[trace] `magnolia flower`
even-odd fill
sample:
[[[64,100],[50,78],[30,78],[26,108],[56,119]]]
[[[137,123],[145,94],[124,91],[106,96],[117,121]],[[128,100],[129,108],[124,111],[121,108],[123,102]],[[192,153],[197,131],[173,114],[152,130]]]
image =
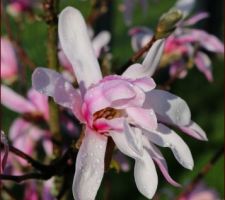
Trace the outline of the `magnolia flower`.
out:
[[[18,74],[18,65],[16,56],[15,51],[11,42],[7,38],[3,37],[1,37],[1,79],[6,82],[10,83],[10,82],[14,81]]]
[[[177,200],[218,200],[220,199],[218,193],[214,190],[205,186],[205,184],[201,183],[199,183],[193,190],[184,196],[183,196]]]
[[[48,121],[49,118],[47,97],[43,95],[32,89],[28,91],[27,99],[21,96],[8,87],[1,84],[1,104],[10,109],[21,114],[26,118],[34,118],[40,120]],[[33,155],[37,141],[43,139],[43,146],[47,154],[51,154],[51,144],[49,136],[50,136],[48,131],[41,129],[32,123],[28,121],[21,117],[20,117],[15,120],[10,128],[9,133],[9,137],[15,147],[23,151],[29,155]],[[27,163],[22,159],[20,159],[21,163],[23,164]]]
[[[184,78],[187,73],[187,69],[191,67],[194,63],[199,71],[204,74],[208,81],[213,81],[211,61],[207,54],[201,50],[206,50],[215,53],[224,54],[224,45],[219,39],[212,35],[202,30],[191,28],[187,28],[187,27],[195,24],[199,21],[209,16],[207,13],[200,13],[180,23],[178,28],[173,35],[169,36],[166,40],[164,51],[160,64],[162,67],[169,65],[171,70],[169,72],[171,76],[178,76],[178,78]],[[145,45],[152,38],[153,34],[152,30],[145,27],[138,27],[130,30],[130,34],[132,37],[131,43],[134,50],[136,51]]]
[[[190,14],[190,13],[194,7],[196,2],[194,1],[196,0],[177,0],[174,6],[175,8],[181,10],[183,14],[184,18],[185,17]]]
[[[33,8],[34,4],[38,1],[36,0],[11,0],[7,7],[7,9],[8,13],[15,17],[21,14],[22,13],[30,11]]]
[[[185,101],[171,93],[155,89],[155,83],[151,76],[160,59],[164,43],[163,39],[155,42],[146,57],[142,64],[134,64],[127,69],[121,76],[117,75],[111,75],[103,78],[101,73],[99,64],[96,57],[89,38],[85,22],[81,14],[78,10],[71,7],[67,7],[59,14],[59,37],[62,48],[71,63],[79,85],[79,89],[76,89],[58,73],[52,70],[45,68],[37,68],[32,75],[32,80],[33,88],[46,95],[54,98],[55,102],[60,105],[71,109],[75,115],[85,127],[85,134],[76,159],[76,166],[72,189],[75,200],[94,200],[104,174],[104,160],[108,137],[113,139],[117,147],[121,152],[135,160],[134,173],[135,182],[139,191],[148,198],[152,198],[157,188],[158,179],[153,159],[159,167],[166,179],[175,186],[180,186],[170,176],[168,173],[166,162],[156,144],[162,147],[167,147],[171,149],[175,157],[182,166],[189,169],[193,169],[193,161],[191,153],[186,143],[171,129],[166,126],[167,124],[181,129],[188,134],[200,140],[207,140],[205,133],[195,122],[191,121],[191,117],[190,110]]]

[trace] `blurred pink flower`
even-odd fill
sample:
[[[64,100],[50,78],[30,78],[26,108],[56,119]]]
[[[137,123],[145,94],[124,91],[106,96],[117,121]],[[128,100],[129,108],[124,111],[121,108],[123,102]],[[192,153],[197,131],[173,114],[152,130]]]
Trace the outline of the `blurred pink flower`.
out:
[[[13,81],[17,77],[18,73],[18,65],[16,56],[14,48],[10,40],[5,37],[1,37],[1,79],[4,81],[9,83]]]
[[[7,7],[7,9],[8,13],[12,15],[13,16],[17,16],[22,13],[27,12],[31,10],[36,0],[10,0],[10,2]]]
[[[202,51],[203,50],[219,54],[224,54],[224,45],[219,39],[212,35],[202,30],[192,28],[188,28],[185,26],[190,26],[207,17],[208,17],[208,13],[200,13],[186,20],[181,22],[173,35],[169,36],[166,40],[163,56],[162,58],[168,58],[166,60],[166,65],[170,65],[170,72],[169,70],[171,76],[178,76],[178,78],[183,78],[186,76],[188,67],[191,67],[189,63],[192,61],[198,69],[198,70],[204,74],[208,81],[213,81],[211,61],[207,54]],[[144,27],[138,27],[131,29],[129,33],[132,37],[131,41],[134,51],[138,51],[142,47],[147,44],[153,36],[153,32],[149,29]],[[162,64],[164,60],[162,59]]]
[[[52,70],[45,68],[38,68],[33,72],[32,79],[33,88],[46,95],[54,98],[55,102],[65,107],[69,108],[85,127],[85,135],[78,153],[76,163],[76,169],[73,184],[73,192],[74,198],[78,200],[85,199],[94,200],[101,182],[104,172],[104,161],[105,153],[108,137],[112,137],[117,147],[121,152],[135,160],[134,175],[135,181],[138,189],[142,194],[148,198],[152,198],[157,188],[158,178],[153,160],[154,160],[167,180],[175,186],[180,186],[169,175],[166,162],[160,151],[154,144],[164,147],[169,147],[177,160],[182,166],[188,169],[192,169],[194,164],[191,153],[186,143],[171,129],[165,125],[170,125],[181,129],[188,134],[200,140],[207,140],[205,133],[195,122],[191,121],[190,109],[184,100],[168,92],[155,89],[154,79],[150,78],[158,64],[163,50],[164,40],[159,40],[155,42],[144,60],[142,64],[134,64],[127,69],[121,76],[116,75],[112,75],[102,78],[100,67],[89,38],[85,22],[81,14],[78,10],[71,7],[66,7],[59,16],[59,36],[63,51],[71,62],[74,71],[80,88],[76,89],[58,73]]]
[[[21,96],[8,87],[1,84],[1,104],[10,109],[21,114],[26,118],[25,115],[29,118],[34,118],[38,120],[41,119],[47,121],[49,118],[47,97],[43,95],[32,89],[28,90],[27,99]],[[42,139],[43,141],[43,146],[47,154],[51,154],[51,145],[49,132],[41,129],[32,123],[28,121],[22,117],[18,117],[12,124],[9,131],[9,137],[15,147],[21,150],[29,155],[33,155],[34,153],[35,147],[38,141]],[[22,159],[18,158],[23,165],[27,163]]]
[[[199,183],[192,191],[185,196],[182,197],[177,200],[218,200],[220,199],[217,192],[214,190],[205,186],[205,184],[201,183]]]

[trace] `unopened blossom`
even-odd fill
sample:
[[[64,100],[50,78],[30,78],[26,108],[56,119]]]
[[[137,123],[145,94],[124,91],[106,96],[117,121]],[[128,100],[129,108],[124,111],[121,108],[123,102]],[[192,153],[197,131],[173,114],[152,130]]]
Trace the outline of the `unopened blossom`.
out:
[[[208,55],[204,52],[205,50],[211,52],[219,54],[224,54],[224,45],[217,37],[199,29],[190,28],[188,27],[193,25],[207,17],[208,17],[208,13],[200,13],[193,16],[180,23],[179,26],[173,35],[169,36],[166,40],[163,55],[160,64],[161,67],[169,66],[170,68],[169,72],[171,76],[175,76],[179,78],[184,78],[187,74],[188,69],[195,65],[199,71],[203,73],[208,81],[212,81],[213,79],[211,61]],[[146,27],[137,27],[130,30],[130,34],[132,37],[131,43],[134,50],[136,51],[148,43],[148,42],[153,36],[153,32]]]
[[[18,65],[15,51],[13,45],[10,40],[5,37],[1,37],[1,79],[5,82],[9,83],[13,82],[16,78],[18,74]]]
[[[117,75],[111,75],[103,78],[101,71],[87,32],[87,28],[84,20],[81,14],[78,10],[71,7],[67,7],[59,14],[59,37],[62,48],[71,63],[79,85],[79,89],[75,89],[69,82],[65,80],[61,74],[52,70],[40,67],[33,72],[32,79],[33,88],[46,95],[52,97],[60,105],[69,108],[85,127],[85,134],[76,159],[75,173],[72,187],[74,199],[79,200],[94,200],[101,183],[104,172],[104,162],[107,143],[109,137],[111,137],[120,151],[135,160],[134,173],[135,182],[139,191],[146,197],[151,199],[156,191],[158,183],[158,177],[156,171],[155,164],[157,165],[167,180],[176,187],[180,185],[170,177],[165,159],[156,145],[163,147],[168,147],[173,153],[178,162],[184,167],[188,169],[192,169],[194,164],[192,156],[187,144],[183,141],[181,137],[166,125],[173,126],[194,137],[201,140],[207,140],[205,133],[196,123],[191,120],[191,115],[189,107],[184,100],[168,92],[156,89],[154,80],[150,77],[153,73],[160,59],[163,49],[164,43],[164,39],[157,40],[153,45],[142,64],[137,63],[130,66],[121,76]]]

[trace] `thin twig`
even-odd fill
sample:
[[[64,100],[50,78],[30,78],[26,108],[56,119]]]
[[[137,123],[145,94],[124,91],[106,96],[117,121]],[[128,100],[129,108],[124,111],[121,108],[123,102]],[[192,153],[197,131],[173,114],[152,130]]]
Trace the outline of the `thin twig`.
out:
[[[48,67],[53,70],[58,71],[59,67],[58,54],[57,45],[58,47],[58,28],[57,30],[58,20],[57,16],[58,14],[59,0],[44,0],[43,4],[43,8],[45,12],[45,22],[47,23],[48,27],[47,49]],[[59,118],[59,107],[54,103],[53,99],[49,99],[49,112],[50,116],[49,125],[54,141],[61,141],[62,137],[60,133]],[[60,146],[56,144],[53,144],[53,151],[54,159],[60,156],[61,154],[61,150]]]

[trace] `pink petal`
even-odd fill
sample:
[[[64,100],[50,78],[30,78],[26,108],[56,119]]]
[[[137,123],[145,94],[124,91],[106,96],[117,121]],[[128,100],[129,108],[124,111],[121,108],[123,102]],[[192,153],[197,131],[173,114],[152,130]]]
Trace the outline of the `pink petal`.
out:
[[[90,39],[88,35],[87,27],[85,23],[84,19],[79,10],[72,7],[67,7],[59,14],[59,37],[62,48],[67,58],[68,58],[72,65],[81,89],[82,91],[87,89],[90,85],[97,82],[102,79],[102,75],[100,69],[100,67],[94,52]]]
[[[208,56],[202,52],[198,51],[200,52],[197,52],[194,60],[197,68],[204,74],[208,81],[212,82],[213,80],[211,65],[211,62]]]
[[[15,51],[12,44],[11,43],[8,39],[1,37],[1,77],[2,79],[6,79],[11,78],[17,75],[18,71],[18,67],[17,60],[16,56]]]
[[[28,98],[33,104],[34,105],[36,106],[37,110],[43,114],[46,120],[50,119],[49,118],[49,114],[48,99],[47,97],[33,89],[30,89],[27,94]]]
[[[85,136],[83,140],[77,156],[76,163],[76,168],[72,187],[73,193],[74,198],[78,200],[94,200],[101,183],[102,178],[104,173],[104,163],[105,153],[107,142],[107,137],[101,135],[94,131],[87,128],[86,131]]]
[[[192,121],[191,122],[189,125],[181,127],[178,127],[180,130],[191,136],[195,138],[203,141],[207,141],[208,140],[205,132],[201,128],[198,124]]]
[[[129,118],[131,118],[131,124],[133,121],[136,125],[141,127],[147,130],[153,130],[157,128],[157,120],[156,116],[154,112],[154,110],[150,109],[145,109],[137,107],[128,107],[130,108],[126,108],[126,113],[127,113]]]
[[[3,105],[8,108],[12,110],[13,111],[20,113],[33,112],[37,111],[37,109],[33,104],[23,97],[18,94],[8,87],[4,85],[1,85],[1,101],[2,105]]]
[[[145,78],[140,78],[133,81],[132,82],[134,85],[140,88],[145,92],[147,92],[155,88],[156,86],[156,85],[153,79],[148,77],[143,77]]]
[[[185,21],[183,23],[184,26],[187,26],[194,25],[198,22],[204,19],[209,17],[209,13],[205,12],[201,12],[191,17]]]
[[[103,79],[100,83],[93,87],[89,89],[86,93],[84,97],[83,111],[85,118],[89,121],[90,116],[94,114],[96,112],[105,108],[110,107],[121,109],[130,106],[141,106],[144,100],[144,92],[126,80],[121,78],[115,77],[115,80],[113,77],[115,76],[109,76],[111,77],[106,77],[106,80]]]
[[[109,120],[108,120],[104,118],[99,118],[101,119],[97,119],[94,123],[94,127],[98,133],[105,133],[110,131],[111,130],[119,131],[123,131],[124,127],[123,123],[124,119],[122,118],[116,118]]]
[[[169,176],[167,164],[165,159],[158,148],[153,144],[146,139],[147,138],[142,138],[144,139],[145,147],[148,151],[153,160],[155,161],[163,175],[170,184],[176,187],[180,187],[180,184],[173,180],[170,175]]]
[[[179,126],[184,126],[189,124],[191,119],[191,115],[190,110],[186,102],[182,99],[181,98],[170,93],[162,90],[158,90],[156,89],[151,91],[146,94],[146,98],[143,107],[148,109],[151,108],[155,111],[158,120],[168,124]]]
[[[39,92],[44,94],[44,95],[53,97],[55,101],[55,102],[64,107],[70,108],[74,113],[77,118],[81,121],[83,121],[83,117],[81,113],[81,104],[82,102],[81,97],[78,91],[74,89],[72,85],[67,81],[64,79],[62,75],[52,70],[45,68],[38,67],[40,68],[36,68],[32,75],[32,82],[33,88]]]

